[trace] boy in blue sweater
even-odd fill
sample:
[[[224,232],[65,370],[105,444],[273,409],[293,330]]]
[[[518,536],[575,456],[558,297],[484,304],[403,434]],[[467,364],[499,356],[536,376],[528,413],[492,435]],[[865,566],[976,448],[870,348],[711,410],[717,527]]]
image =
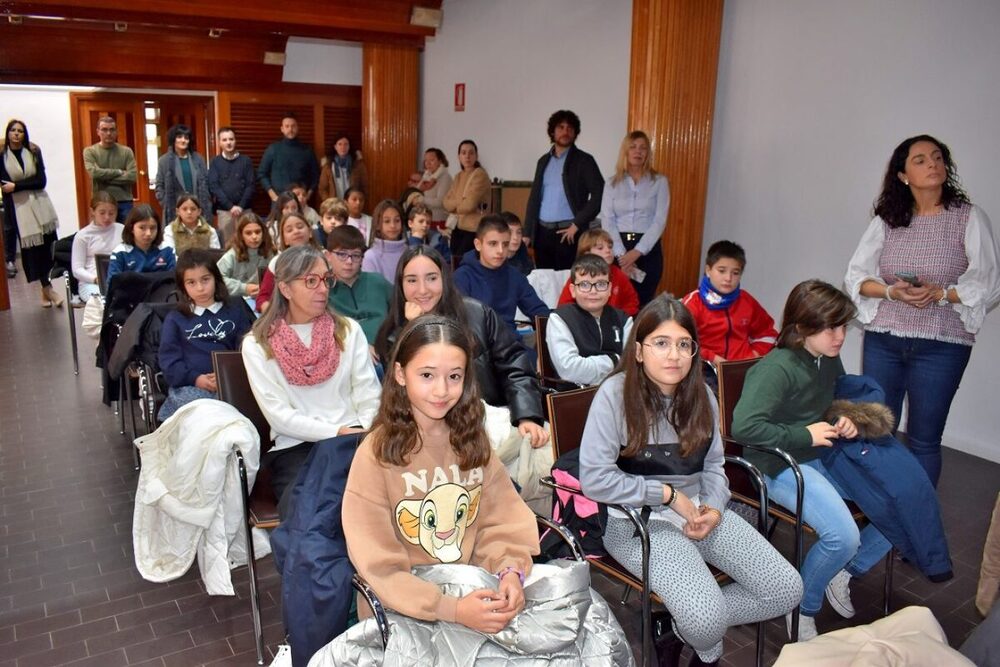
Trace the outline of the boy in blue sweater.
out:
[[[500,215],[488,215],[483,217],[477,228],[474,250],[468,251],[463,257],[461,265],[454,275],[455,283],[460,292],[493,308],[512,330],[516,332],[515,314],[518,307],[528,317],[549,314],[550,310],[539,297],[524,275],[507,263],[507,256],[511,235],[508,224]]]
[[[178,309],[168,314],[163,323],[160,336],[159,361],[160,368],[169,387],[167,398],[158,414],[160,420],[165,421],[179,408],[187,403],[202,398],[216,398],[217,386],[210,353],[216,350],[238,350],[244,335],[251,329],[252,319],[247,307],[241,299],[230,299],[216,261],[205,249],[191,249],[183,252],[177,264],[176,273],[179,294]]]

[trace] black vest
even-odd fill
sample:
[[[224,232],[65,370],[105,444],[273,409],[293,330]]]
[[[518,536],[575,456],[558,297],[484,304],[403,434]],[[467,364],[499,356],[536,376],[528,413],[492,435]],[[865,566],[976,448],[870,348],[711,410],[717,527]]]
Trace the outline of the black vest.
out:
[[[633,457],[627,457],[619,456],[615,464],[624,472],[632,475],[654,476],[689,475],[702,471],[704,462],[709,446],[704,446],[699,448],[687,457],[680,456],[680,443],[669,443],[665,444],[648,444],[644,447]]]
[[[606,305],[602,312],[599,326],[596,318],[576,304],[576,303],[560,306],[555,312],[567,325],[573,336],[581,357],[608,355],[616,364],[622,353],[624,342],[624,326],[628,317],[622,310]]]

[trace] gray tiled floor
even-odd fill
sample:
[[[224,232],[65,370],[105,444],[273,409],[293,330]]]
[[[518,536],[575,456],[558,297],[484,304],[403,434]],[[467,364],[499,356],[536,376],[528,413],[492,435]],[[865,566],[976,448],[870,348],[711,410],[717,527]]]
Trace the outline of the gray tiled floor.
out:
[[[0,667],[43,667],[47,665],[142,666],[253,665],[254,657],[244,569],[233,574],[239,598],[208,597],[195,570],[169,585],[144,582],[134,568],[131,538],[132,507],[136,478],[128,442],[119,434],[113,412],[100,402],[99,377],[93,363],[93,341],[81,337],[81,372],[73,376],[66,316],[62,309],[43,310],[37,305],[36,286],[27,286],[20,275],[11,285],[13,310],[0,313],[0,612]],[[979,620],[972,603],[989,512],[1000,485],[1000,466],[949,450],[940,489],[956,572],[952,582],[930,584],[906,564],[897,563],[894,607],[924,603],[936,613],[953,644],[959,644]],[[270,652],[282,636],[279,581],[269,558],[261,562],[265,632]],[[853,586],[858,622],[870,622],[881,613],[881,566]],[[729,630],[724,665],[753,665],[753,629],[740,627]],[[637,600],[619,608],[620,589],[596,574],[594,584],[612,602],[630,638],[638,645]],[[771,663],[784,641],[783,622],[769,623],[766,655]],[[817,621],[825,631],[849,624],[825,609]],[[783,551],[790,552],[788,534],[780,530],[777,539]]]

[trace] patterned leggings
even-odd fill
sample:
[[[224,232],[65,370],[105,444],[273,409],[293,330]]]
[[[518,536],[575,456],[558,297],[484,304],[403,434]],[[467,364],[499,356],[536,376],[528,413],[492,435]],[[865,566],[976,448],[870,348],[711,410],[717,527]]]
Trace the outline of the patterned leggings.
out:
[[[722,657],[724,633],[730,626],[757,622],[787,614],[799,603],[802,593],[802,581],[792,565],[769,544],[764,537],[737,515],[727,510],[721,523],[704,540],[695,541],[685,537],[679,528],[665,521],[653,520],[648,522],[651,545],[650,580],[652,590],[662,599],[674,619],[676,629],[681,638],[696,650],[703,661],[710,662]],[[609,516],[603,542],[609,553],[622,565],[638,577],[641,572],[641,547],[632,522],[627,519]],[[706,562],[730,575],[734,582],[720,588]]]

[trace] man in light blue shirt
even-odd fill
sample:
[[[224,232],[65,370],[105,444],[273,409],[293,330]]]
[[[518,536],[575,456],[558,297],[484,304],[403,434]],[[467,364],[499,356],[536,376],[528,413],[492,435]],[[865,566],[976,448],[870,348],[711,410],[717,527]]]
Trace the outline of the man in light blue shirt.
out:
[[[575,146],[575,141],[580,132],[580,120],[574,112],[560,109],[548,119],[548,134],[553,146],[539,159],[528,202],[524,224],[525,242],[534,243],[536,267],[560,270],[570,268],[576,257],[578,233],[589,228],[599,211],[605,181],[593,157]]]

